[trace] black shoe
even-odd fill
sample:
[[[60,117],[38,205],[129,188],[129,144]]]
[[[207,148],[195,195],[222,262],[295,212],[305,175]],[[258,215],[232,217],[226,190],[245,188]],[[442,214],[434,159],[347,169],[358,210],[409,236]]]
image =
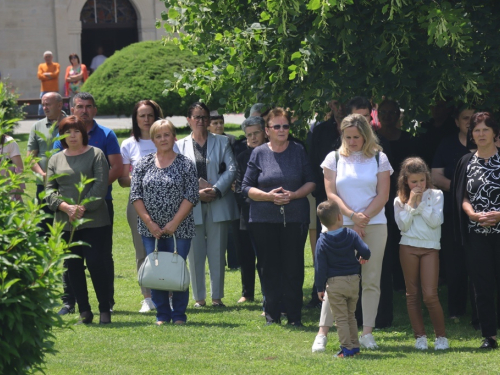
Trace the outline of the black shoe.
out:
[[[322,301],[317,298],[312,298],[305,306],[306,309],[321,309],[322,305]]]
[[[480,347],[478,348],[483,349],[496,349],[498,346],[497,341],[491,337],[485,337]]]
[[[91,311],[86,311],[82,313],[80,313],[80,319],[81,317],[80,323],[87,324],[91,324],[93,320],[94,315],[93,314]]]
[[[302,321],[297,321],[293,322],[287,324],[295,328],[299,328],[304,327],[302,323],[300,322]]]
[[[73,314],[75,313],[75,307],[73,306],[67,306],[65,305],[59,310],[58,315],[62,315]]]
[[[111,313],[105,312],[101,313],[100,314],[100,320],[99,324],[110,324],[111,322]]]

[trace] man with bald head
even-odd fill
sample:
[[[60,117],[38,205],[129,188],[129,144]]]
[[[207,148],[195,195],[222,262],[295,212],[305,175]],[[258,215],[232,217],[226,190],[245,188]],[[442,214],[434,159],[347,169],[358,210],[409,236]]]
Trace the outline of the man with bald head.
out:
[[[31,129],[27,146],[29,156],[39,157],[40,159],[37,163],[33,163],[31,169],[40,175],[36,182],[37,186],[37,196],[45,189],[44,185],[48,160],[46,155],[46,151],[51,151],[53,147],[52,139],[58,136],[58,123],[67,115],[62,111],[63,101],[61,95],[56,92],[48,92],[42,98],[42,105],[43,111],[46,117],[34,124]],[[52,132],[49,131],[54,123],[56,123]],[[46,139],[42,138],[39,133],[43,134]],[[51,212],[47,208],[47,214]],[[46,226],[43,231],[47,231]]]
[[[43,55],[44,59],[44,63],[39,64],[38,68],[37,77],[41,81],[40,98],[42,98],[46,93],[51,92],[59,92],[59,81],[58,83],[60,69],[60,65],[53,61],[53,55],[51,51],[45,51]],[[41,118],[44,114],[42,105],[40,105],[38,110],[38,114]]]

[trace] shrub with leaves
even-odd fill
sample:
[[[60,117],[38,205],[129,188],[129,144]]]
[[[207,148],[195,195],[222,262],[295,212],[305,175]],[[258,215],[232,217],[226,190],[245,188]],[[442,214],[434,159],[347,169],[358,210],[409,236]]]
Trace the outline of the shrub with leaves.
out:
[[[7,160],[3,160],[0,165],[0,229],[0,373],[4,375],[9,374],[21,374],[43,369],[45,355],[55,352],[53,328],[62,326],[63,322],[54,309],[58,305],[62,287],[62,264],[67,246],[61,238],[62,225],[55,225],[47,239],[40,235],[41,230],[37,225],[46,217],[37,201],[24,199],[25,203],[11,200],[12,191],[19,189],[21,183],[28,182],[27,172],[20,175],[9,172]],[[9,130],[16,119],[4,120],[0,117],[0,134]]]
[[[185,115],[188,107],[191,103],[199,99],[198,95],[169,94],[168,98],[163,94],[165,87],[165,81],[174,81],[179,73],[184,69],[195,70],[204,64],[206,59],[187,50],[181,51],[178,46],[171,42],[164,43],[160,41],[145,41],[130,45],[117,52],[105,61],[89,78],[82,87],[82,91],[90,92],[95,98],[99,113],[103,115],[131,115],[136,102],[146,99],[151,99],[157,102],[161,107],[165,116],[180,115]]]
[[[23,110],[24,106],[18,106],[17,101],[20,95],[16,91],[8,80],[9,79],[0,80],[0,110],[1,112],[0,117],[4,120],[10,120],[15,119],[13,126],[18,121],[24,119],[24,114]]]

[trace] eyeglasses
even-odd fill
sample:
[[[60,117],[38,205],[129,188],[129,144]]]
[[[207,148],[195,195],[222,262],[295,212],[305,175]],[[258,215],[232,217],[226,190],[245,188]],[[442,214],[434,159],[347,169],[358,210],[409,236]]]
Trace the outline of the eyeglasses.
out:
[[[255,137],[257,137],[262,131],[261,130],[251,133],[245,134],[245,137],[248,139]]]
[[[204,122],[209,120],[209,116],[194,116],[191,118],[195,121],[200,121]]]
[[[281,129],[288,130],[290,129],[290,125],[289,124],[285,124],[281,125],[277,124],[276,125],[270,126],[268,126],[268,128],[272,128],[277,131]]]

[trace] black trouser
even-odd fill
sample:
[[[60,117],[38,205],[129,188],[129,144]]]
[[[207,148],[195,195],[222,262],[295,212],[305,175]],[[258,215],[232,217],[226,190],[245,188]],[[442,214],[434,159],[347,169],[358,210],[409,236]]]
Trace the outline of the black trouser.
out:
[[[239,231],[240,219],[231,221],[228,227],[227,252],[226,250],[227,259],[226,263],[228,268],[232,269],[236,269],[240,267],[240,261],[238,257],[239,251],[238,247],[239,247],[238,233]]]
[[[303,295],[302,289],[304,278],[304,247],[308,232],[308,225],[300,223],[286,223],[286,228],[283,224],[269,223],[250,223],[249,228],[256,244],[258,260],[262,278],[265,297],[264,308],[267,322],[280,323],[281,309],[283,305],[287,313],[289,323],[301,322],[301,311]]]
[[[109,306],[111,307],[115,304],[114,297],[114,261],[112,255],[112,246],[113,244],[112,239],[113,233],[114,211],[113,200],[106,200],[107,208],[111,223],[110,252],[110,256],[106,258],[107,275],[109,275],[108,286]],[[66,269],[63,274],[63,289],[64,293],[62,296],[63,305],[71,307],[75,305],[75,295],[71,288],[71,284],[69,280],[67,261],[65,261],[64,266]]]
[[[450,215],[449,219],[445,220],[442,226],[441,245],[441,250],[443,255],[445,268],[448,293],[448,313],[450,317],[458,317],[466,314],[467,301],[469,285],[468,284],[468,277],[466,259],[464,249],[459,242],[455,241],[453,226],[453,222]],[[475,305],[473,295],[471,295],[472,310],[474,316]]]
[[[37,225],[43,230],[39,232],[38,232],[40,236],[45,236],[49,234],[49,230],[48,225],[53,223],[53,217],[48,218],[44,219]],[[45,190],[45,189],[44,185],[36,185],[36,196],[39,200],[40,205],[41,203],[45,204],[46,203],[44,199],[40,199],[39,194]],[[49,209],[48,205],[46,205],[41,209],[43,210],[45,214],[54,215],[54,212]]]
[[[492,234],[486,235],[474,233],[469,233],[468,242],[465,246],[466,255],[470,273],[474,287],[478,316],[483,337],[497,336],[497,316],[495,310],[495,303],[496,293],[500,288],[500,234]]]
[[[97,298],[100,312],[109,312],[109,268],[107,267],[111,253],[111,226],[108,225],[103,227],[82,229],[74,231],[73,242],[80,241],[87,242],[90,246],[75,246],[71,248],[71,253],[80,256],[77,258],[71,258],[66,260],[67,270],[69,277],[69,282],[77,302],[80,313],[91,310],[89,302],[84,262],[88,268]],[[70,236],[70,232],[66,230],[63,234],[63,238],[68,241]]]
[[[255,291],[256,255],[256,250],[252,241],[250,233],[248,230],[242,230],[238,229],[238,234],[239,246],[237,247],[238,251],[238,257],[240,261],[242,289],[242,296],[248,299],[254,299]]]

